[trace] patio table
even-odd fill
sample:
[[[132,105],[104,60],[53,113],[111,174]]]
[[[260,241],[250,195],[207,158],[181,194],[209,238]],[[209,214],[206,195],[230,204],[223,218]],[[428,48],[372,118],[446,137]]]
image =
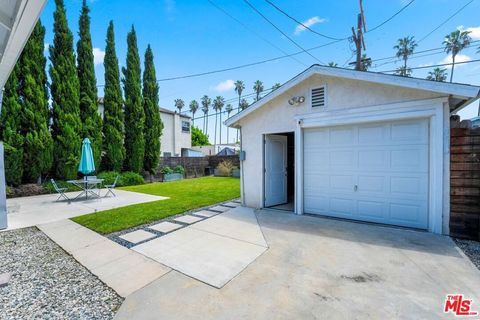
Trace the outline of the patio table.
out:
[[[94,178],[96,179],[88,179],[68,180],[67,182],[74,185],[82,190],[83,191],[72,200],[75,200],[85,194],[85,199],[88,199],[88,195],[89,193],[98,198],[101,196],[93,191],[99,184],[103,183],[104,179],[98,179]]]

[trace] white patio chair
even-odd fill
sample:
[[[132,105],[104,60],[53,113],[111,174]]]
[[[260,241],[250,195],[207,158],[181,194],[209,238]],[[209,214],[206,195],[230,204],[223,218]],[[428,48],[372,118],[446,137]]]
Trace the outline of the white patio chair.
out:
[[[63,198],[68,201],[70,201],[70,200],[66,194],[65,195],[65,191],[69,188],[59,188],[57,184],[54,179],[51,179],[51,182],[54,187],[55,191],[59,194],[58,198],[55,200],[58,201],[62,198]]]
[[[114,190],[118,181],[119,177],[119,175],[118,174],[113,183],[114,184],[109,185],[105,185],[105,186],[107,190],[107,192],[104,197],[108,197],[106,196],[110,193],[115,197],[116,197],[116,193],[115,195]]]

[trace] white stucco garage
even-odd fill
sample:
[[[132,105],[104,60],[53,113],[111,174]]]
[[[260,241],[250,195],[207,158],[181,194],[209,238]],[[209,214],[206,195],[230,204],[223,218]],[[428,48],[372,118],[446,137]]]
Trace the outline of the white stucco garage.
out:
[[[479,98],[480,87],[463,84],[438,82],[390,75],[314,65],[246,109],[226,121],[226,125],[240,129],[243,155],[241,163],[242,175],[242,200],[244,205],[256,208],[271,207],[293,211],[298,214],[306,213],[421,229],[440,234],[449,234],[449,147],[450,115]]]

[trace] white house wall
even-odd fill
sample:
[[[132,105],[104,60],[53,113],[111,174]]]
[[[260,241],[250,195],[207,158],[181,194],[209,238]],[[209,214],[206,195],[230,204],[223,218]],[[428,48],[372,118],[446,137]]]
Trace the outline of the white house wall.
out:
[[[173,156],[177,155],[180,156],[182,148],[191,148],[191,132],[187,133],[182,131],[182,121],[189,121],[190,123],[190,118],[182,117],[177,114],[172,114],[164,112],[160,112],[160,116],[164,126],[160,140],[161,140],[161,156],[164,156],[164,153],[168,152]]]
[[[243,163],[244,202],[246,206],[259,208],[263,206],[263,184],[259,178],[263,176],[263,135],[272,133],[293,132],[297,129],[296,116],[320,113],[331,111],[349,110],[356,108],[405,102],[410,101],[429,99],[440,97],[441,95],[423,91],[383,85],[359,81],[314,75],[257,110],[239,120],[242,131],[243,149],[246,154],[246,159]],[[326,84],[326,107],[312,110],[310,106],[310,89]],[[288,100],[295,96],[305,96],[305,102],[299,106],[293,107],[288,104]]]

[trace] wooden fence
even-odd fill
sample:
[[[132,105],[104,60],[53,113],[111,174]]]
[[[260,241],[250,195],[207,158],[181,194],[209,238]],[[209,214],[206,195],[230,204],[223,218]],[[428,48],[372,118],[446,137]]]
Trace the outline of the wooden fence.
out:
[[[451,162],[450,166],[451,170],[450,209],[450,232],[451,236],[471,239],[476,240],[480,240],[480,128],[458,128],[452,127],[451,132]]]

